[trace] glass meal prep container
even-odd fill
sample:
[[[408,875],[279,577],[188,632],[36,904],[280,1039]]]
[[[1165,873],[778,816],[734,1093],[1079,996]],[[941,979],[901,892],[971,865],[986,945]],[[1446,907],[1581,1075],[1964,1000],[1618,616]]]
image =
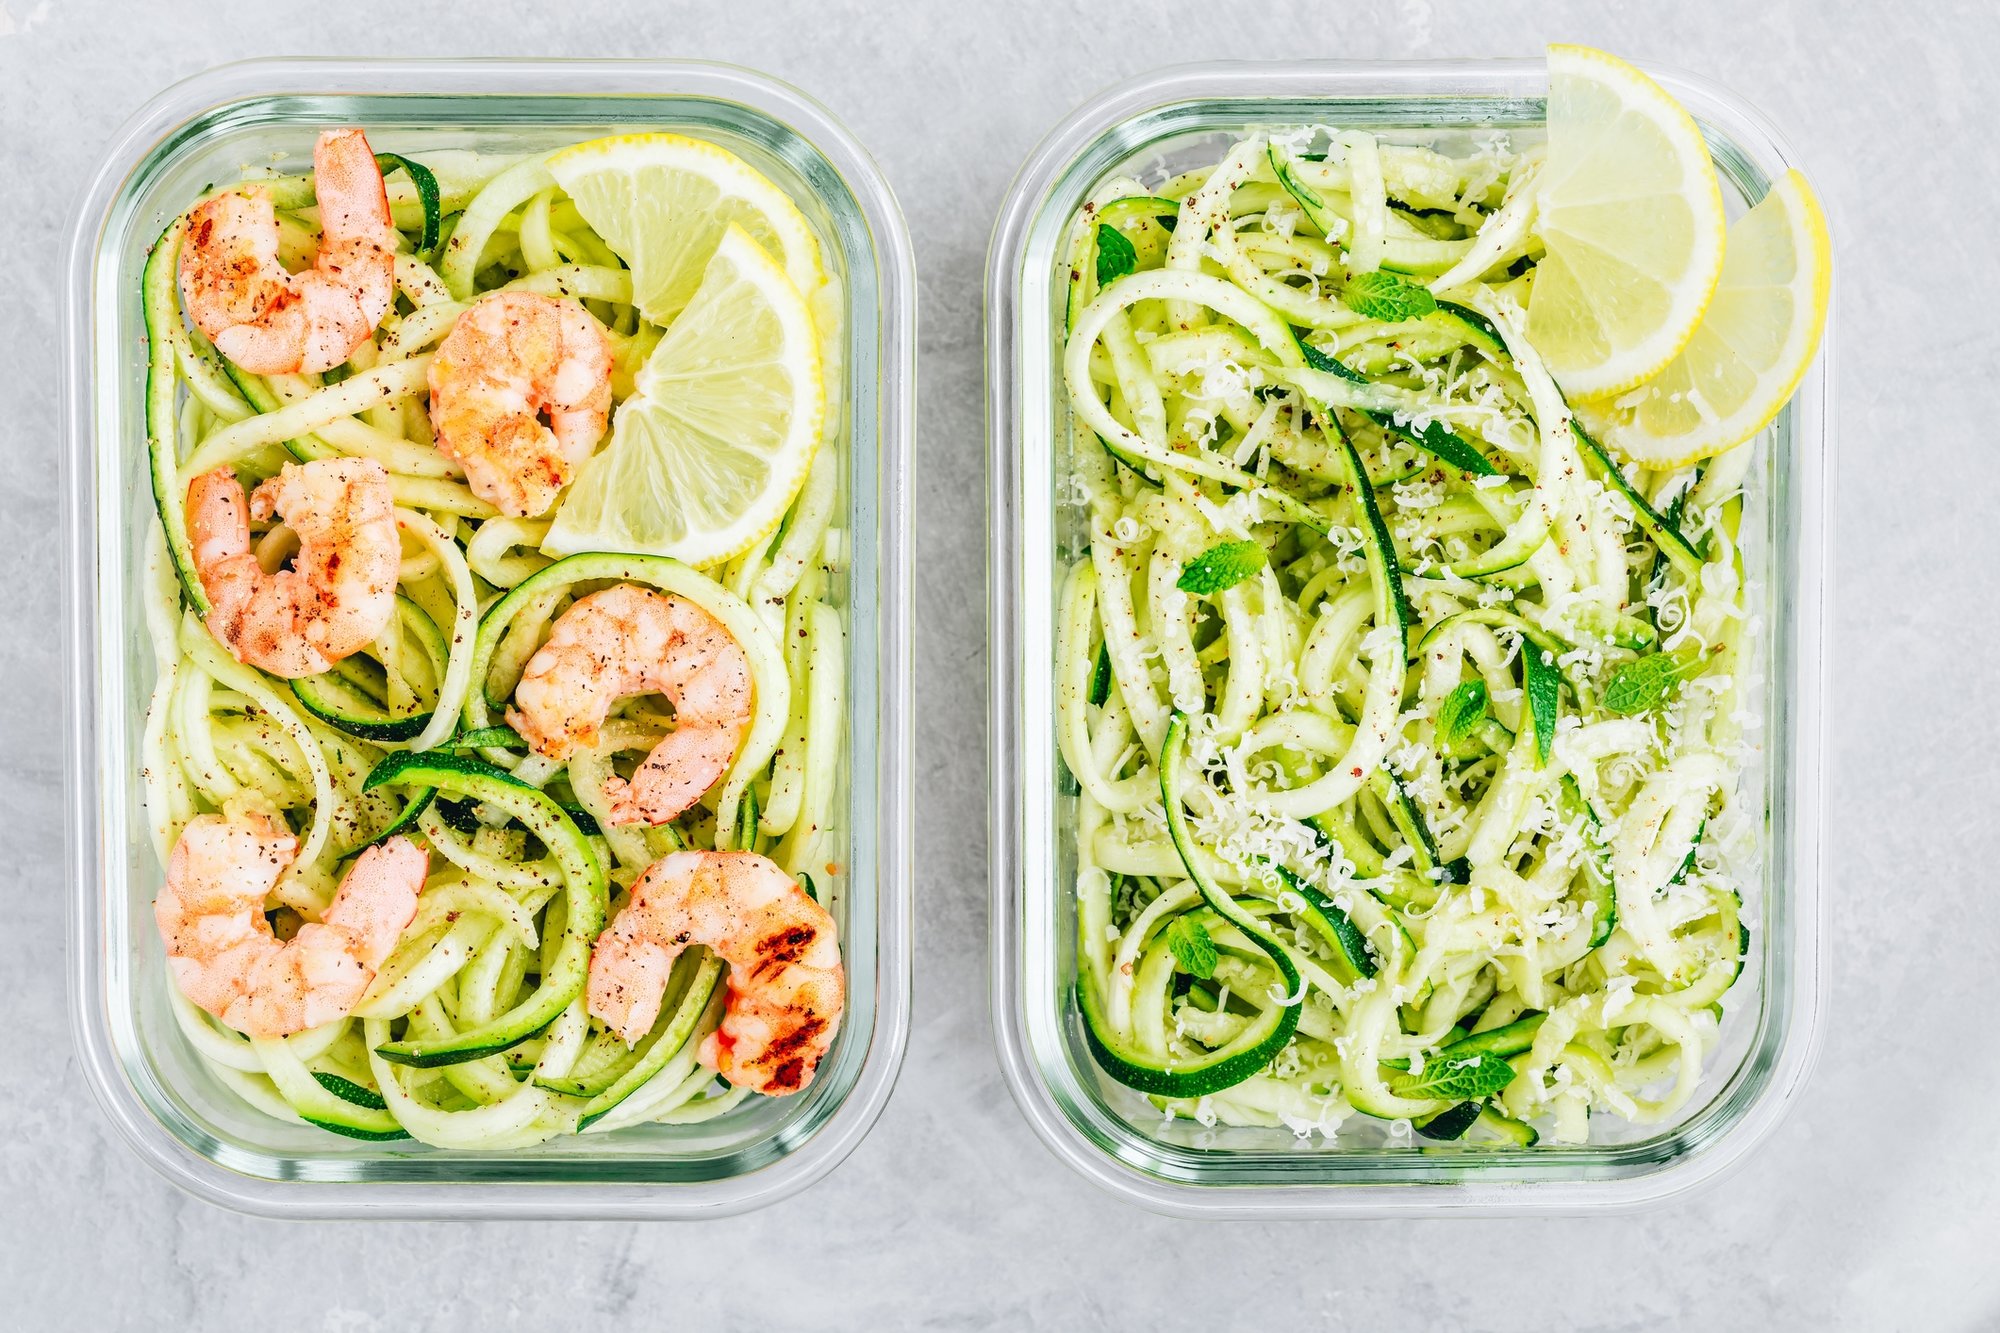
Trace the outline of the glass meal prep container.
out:
[[[1064,244],[1074,212],[1104,179],[1127,174],[1150,180],[1218,161],[1226,146],[1251,129],[1317,125],[1370,130],[1397,142],[1466,146],[1469,136],[1507,130],[1521,143],[1542,133],[1547,76],[1541,60],[1510,61],[1211,63],[1164,70],[1115,88],[1068,117],[1030,156],[1011,188],[991,242],[986,299],[990,520],[992,1007],[1000,1060],[1012,1093],[1039,1135],[1058,1156],[1104,1188],[1160,1212],[1206,1217],[1470,1215],[1628,1208],[1673,1197],[1737,1164],[1771,1129],[1800,1090],[1814,1054],[1820,985],[1823,651],[1832,470],[1830,336],[1792,403],[1764,433],[1747,483],[1744,528],[1754,640],[1764,682],[1747,703],[1762,719],[1764,747],[1742,780],[1764,810],[1761,856],[1743,872],[1753,944],[1698,1092],[1669,1125],[1598,1124],[1588,1145],[1509,1146],[1390,1138],[1383,1122],[1352,1117],[1333,1142],[1297,1139],[1289,1130],[1169,1123],[1144,1097],[1110,1080],[1089,1054],[1076,1001],[1074,786],[1061,769],[1054,733],[1054,647],[1059,586],[1083,527],[1076,508],[1057,499],[1068,422],[1060,368],[1065,296]],[[1755,202],[1794,158],[1757,110],[1697,78],[1660,75],[1708,137],[1732,216]]]
[[[196,1195],[245,1211],[282,1216],[695,1217],[741,1211],[792,1194],[831,1170],[868,1131],[888,1096],[906,1044],[911,972],[907,474],[911,433],[914,271],[907,233],[890,190],[870,158],[828,112],[796,90],[750,71],[703,62],[427,61],[258,61],[222,67],[166,90],[117,133],[85,194],[70,237],[65,400],[70,723],[71,1000],[84,1075],[120,1132],[150,1164]],[[618,132],[671,129],[715,141],[749,161],[796,200],[817,233],[828,269],[845,287],[844,387],[848,457],[841,498],[852,550],[847,597],[849,698],[843,946],[850,987],[843,1029],[809,1090],[791,1098],[760,1098],[708,1123],[648,1126],[494,1153],[437,1151],[406,1142],[369,1143],[267,1118],[219,1083],[191,1049],[169,1010],[166,963],[149,906],[163,875],[146,832],[137,752],[153,672],[137,588],[154,513],[147,477],[140,269],[161,230],[209,185],[266,165],[307,163],[319,128],[363,125],[378,149],[416,155],[451,147],[522,153]]]

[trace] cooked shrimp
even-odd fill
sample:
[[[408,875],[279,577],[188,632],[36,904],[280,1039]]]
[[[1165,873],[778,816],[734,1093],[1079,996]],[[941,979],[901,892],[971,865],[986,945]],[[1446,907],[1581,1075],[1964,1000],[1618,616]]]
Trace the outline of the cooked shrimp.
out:
[[[804,1090],[836,1034],[843,1006],[844,975],[832,916],[772,861],[753,852],[676,852],[652,864],[634,885],[629,902],[595,943],[589,972],[587,1009],[630,1045],[650,1031],[657,1019],[673,961],[688,944],[705,944],[730,965],[723,1021],[701,1046],[700,1059],[735,1085],[773,1096]]]
[[[613,777],[605,786],[613,823],[664,824],[690,807],[725,773],[753,715],[748,656],[727,629],[705,610],[683,598],[623,583],[580,598],[558,618],[546,643],[528,660],[507,719],[538,753],[559,760],[596,742],[599,727],[618,698],[646,692],[664,693],[675,708],[675,729],[662,739],[628,781]]]
[[[190,1000],[234,1029],[256,1037],[283,1037],[350,1014],[413,916],[428,867],[428,853],[409,839],[396,836],[360,854],[319,921],[303,925],[289,942],[276,940],[264,914],[267,897],[296,854],[297,839],[262,814],[233,816],[202,815],[189,822],[170,854],[165,884],[155,903],[155,916],[177,984]]]
[[[588,457],[605,431],[611,404],[611,348],[604,328],[579,302],[526,292],[497,291],[484,296],[460,315],[439,347],[429,370],[431,418],[439,450],[464,466],[471,490],[507,515],[533,518],[547,512],[579,463]]]
[[[397,240],[381,173],[361,129],[322,132],[314,148],[315,186],[321,225],[320,247],[312,269],[289,274],[279,260],[279,230],[269,193],[257,188],[218,195],[197,206],[190,215],[179,263],[180,287],[191,318],[227,358],[254,374],[322,372],[344,363],[370,337],[392,303],[395,290],[393,256]]]
[[[286,465],[280,475],[261,484],[247,502],[242,486],[227,467],[198,476],[190,486],[187,505],[193,560],[211,606],[206,622],[211,632],[241,661],[287,679],[318,674],[381,636],[394,612],[401,548],[386,468],[374,460],[348,458]],[[249,518],[266,519],[278,515],[300,540],[292,569],[267,573],[251,549]]]

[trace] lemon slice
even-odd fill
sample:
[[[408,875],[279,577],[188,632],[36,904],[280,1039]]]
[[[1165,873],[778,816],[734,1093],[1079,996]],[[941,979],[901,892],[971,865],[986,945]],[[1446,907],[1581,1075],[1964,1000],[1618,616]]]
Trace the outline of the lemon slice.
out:
[[[1720,187],[1703,136],[1685,110],[1647,75],[1613,56],[1584,46],[1555,45],[1549,48],[1548,154],[1539,185],[1536,226],[1548,252],[1537,267],[1529,309],[1528,335],[1567,394],[1585,399],[1621,393],[1657,375],[1688,341],[1712,295],[1722,264],[1726,226]]]
[[[1795,169],[1776,181],[1765,198],[1730,227],[1721,277],[1703,320],[1680,354],[1654,379],[1614,401],[1607,441],[1629,458],[1654,469],[1679,467],[1723,452],[1755,436],[1789,400],[1813,359],[1823,331],[1831,287],[1831,245],[1823,215],[1805,179]]]
[[[803,483],[820,437],[824,404],[817,336],[808,305],[782,267],[742,228],[729,224],[695,290],[635,378],[634,393],[618,408],[609,445],[583,464],[542,545],[544,552],[559,556],[589,551],[664,555],[698,566],[715,565],[747,549],[778,523]]]
[[[809,297],[823,282],[818,244],[805,217],[786,193],[735,155],[715,145],[680,135],[657,133],[609,137],[575,145],[550,157],[547,167],[591,227],[632,270],[635,303],[648,321],[667,324],[693,297],[727,227],[733,223],[778,260],[796,288]]]

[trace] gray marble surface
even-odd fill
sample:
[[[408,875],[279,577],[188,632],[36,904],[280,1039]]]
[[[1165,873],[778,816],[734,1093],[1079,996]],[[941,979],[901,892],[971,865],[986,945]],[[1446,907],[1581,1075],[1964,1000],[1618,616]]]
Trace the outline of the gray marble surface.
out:
[[[9,960],[0,1007],[11,1038],[0,1090],[0,1325],[25,1328],[386,1329],[551,1327],[992,1328],[1990,1329],[2000,1326],[2000,1136],[1991,1131],[2000,1078],[1985,1031],[2000,948],[1989,869],[2000,857],[1991,715],[1979,705],[2000,644],[1989,609],[2000,536],[1991,501],[1993,387],[2000,378],[1990,124],[2000,13],[1983,0],[1456,3],[1106,3],[530,3],[119,4],[109,0],[0,0],[0,511],[12,519],[18,573],[0,587],[0,824],[14,832],[0,869]],[[78,186],[112,129],[161,86],[215,63],[263,53],[709,56],[765,68],[819,95],[871,146],[901,197],[918,248],[922,327],[918,454],[919,946],[913,1036],[897,1093],[870,1139],[825,1182],[768,1212],[710,1224],[280,1224],[237,1217],[182,1196],[115,1141],[75,1069],[66,1008],[55,505],[58,251]],[[1140,1214],[1070,1174],[1033,1139],[1000,1083],[987,1020],[980,285],[990,222],[1015,167],[1052,122],[1105,84],[1198,57],[1532,55],[1548,39],[1575,40],[1705,73],[1754,97],[1803,151],[1841,246],[1840,526],[1826,948],[1831,976],[1822,1058],[1801,1105],[1745,1169],[1696,1197],[1654,1213],[1597,1220],[1196,1225]]]

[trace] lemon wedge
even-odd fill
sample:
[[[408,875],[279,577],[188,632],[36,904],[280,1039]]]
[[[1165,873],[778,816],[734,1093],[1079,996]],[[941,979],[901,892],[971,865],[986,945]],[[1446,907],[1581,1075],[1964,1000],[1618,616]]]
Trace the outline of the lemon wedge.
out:
[[[663,555],[697,566],[715,565],[741,553],[776,527],[804,481],[820,438],[825,405],[818,339],[810,307],[783,267],[740,226],[727,223],[698,284],[634,379],[634,393],[618,408],[609,445],[583,464],[542,545],[544,552],[559,556],[588,551]]]
[[[818,244],[804,215],[786,193],[737,156],[714,144],[675,134],[646,133],[598,139],[570,147],[549,158],[548,169],[588,223],[633,272],[634,300],[645,319],[666,325],[691,301],[726,229],[734,224],[777,260],[795,287],[809,299],[823,281]]]
[[[1606,441],[1623,455],[1652,469],[1674,468],[1717,455],[1755,436],[1790,399],[1811,363],[1823,332],[1831,290],[1831,243],[1822,211],[1803,176],[1793,169],[1774,183],[1766,198],[1731,225],[1719,283],[1701,323],[1678,356],[1656,377],[1612,402]]]
[[[1721,191],[1706,143],[1689,114],[1651,78],[1624,61],[1596,49],[1557,44],[1549,48],[1548,152],[1536,201],[1537,229],[1547,253],[1538,266],[1529,305],[1528,335],[1567,394],[1582,399],[1622,393],[1656,375],[1678,354],[1699,324],[1721,271],[1726,227]]]

